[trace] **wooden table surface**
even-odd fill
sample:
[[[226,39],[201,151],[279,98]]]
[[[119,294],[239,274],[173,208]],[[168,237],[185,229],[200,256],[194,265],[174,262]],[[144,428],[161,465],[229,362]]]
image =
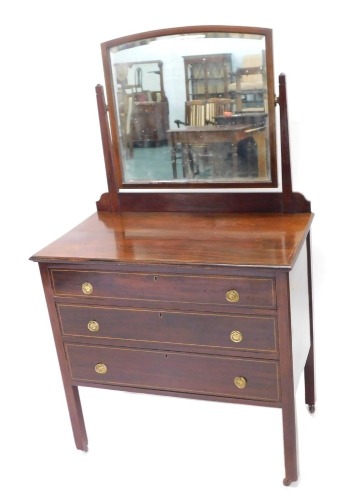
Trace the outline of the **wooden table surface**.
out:
[[[197,264],[227,266],[244,266],[274,268],[291,268],[310,228],[313,216],[311,213],[292,214],[242,214],[188,213],[175,212],[171,213],[121,213],[97,212],[63,236],[34,255],[31,259],[40,262],[95,262],[99,261],[146,264],[154,263],[177,264]]]
[[[187,126],[185,128],[171,129],[167,131],[172,149],[173,158],[172,159],[174,179],[176,178],[175,153],[176,146],[178,143],[189,146],[204,144],[211,145],[209,144],[229,143],[235,149],[234,154],[234,158],[236,158],[236,147],[239,141],[251,137],[253,137],[258,147],[258,177],[263,180],[268,179],[267,168],[266,142],[265,138],[266,132],[264,127],[256,129],[256,125],[252,125],[248,124],[226,125]]]

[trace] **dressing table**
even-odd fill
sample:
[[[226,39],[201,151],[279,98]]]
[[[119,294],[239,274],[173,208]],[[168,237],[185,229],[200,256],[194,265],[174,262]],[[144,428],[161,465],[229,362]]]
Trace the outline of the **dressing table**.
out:
[[[295,395],[300,376],[304,373],[305,401],[311,414],[315,408],[310,229],[313,217],[310,204],[303,195],[292,191],[285,75],[279,75],[278,98],[275,94],[271,29],[225,26],[200,26],[161,30],[119,38],[102,44],[106,91],[98,84],[96,93],[108,188],[97,203],[97,211],[72,230],[31,257],[39,265],[61,371],[75,442],[78,449],[87,450],[88,443],[79,394],[79,386],[111,389],[277,408],[282,412],[285,473],[284,484],[289,485],[298,479]],[[247,103],[251,97],[240,95],[234,98],[232,115],[245,117],[228,124],[227,129],[235,128],[230,140],[221,134],[218,145],[206,138],[220,135],[209,131],[218,124],[207,124],[197,140],[178,133],[172,118],[179,116],[194,89],[179,87],[190,79],[185,77],[187,56],[228,54],[230,84],[246,55],[262,54],[263,109],[257,109],[254,120],[247,109],[240,109],[243,96]],[[125,62],[152,61],[163,61],[164,89],[169,111],[168,135],[173,137],[173,143],[165,144],[165,135],[142,148],[131,145],[126,134],[126,96],[135,104],[135,89],[116,77],[115,68]],[[275,105],[279,107],[280,163],[277,159]],[[192,162],[195,167],[189,176],[184,162]],[[208,168],[217,162],[223,167],[218,170]],[[254,162],[261,174],[254,177]],[[238,137],[239,122],[243,133]],[[259,113],[267,120],[258,120]]]

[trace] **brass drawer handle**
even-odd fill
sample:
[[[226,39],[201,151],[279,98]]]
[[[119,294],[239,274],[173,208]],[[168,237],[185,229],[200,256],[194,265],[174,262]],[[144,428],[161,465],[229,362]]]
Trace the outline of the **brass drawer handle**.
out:
[[[243,336],[241,332],[239,331],[232,331],[230,335],[230,338],[233,342],[238,343],[242,341],[243,340]]]
[[[94,332],[98,332],[100,327],[98,322],[94,320],[92,320],[88,322],[87,327],[89,331]]]
[[[100,374],[104,374],[107,373],[107,366],[103,363],[99,363],[95,365],[95,369],[96,373]]]
[[[90,294],[93,292],[93,288],[92,284],[86,282],[82,284],[82,291],[85,295],[89,295]]]
[[[247,380],[246,378],[241,376],[237,376],[236,378],[235,376],[234,382],[235,386],[240,389],[244,389],[245,388],[247,384]]]
[[[240,297],[238,292],[235,290],[229,290],[228,292],[227,290],[226,297],[227,301],[234,303],[238,302]]]

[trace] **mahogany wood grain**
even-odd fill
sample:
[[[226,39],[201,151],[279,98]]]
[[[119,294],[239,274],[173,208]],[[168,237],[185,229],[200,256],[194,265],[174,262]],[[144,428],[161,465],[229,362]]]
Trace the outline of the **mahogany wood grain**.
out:
[[[306,200],[302,194],[298,193],[292,193],[289,197],[285,199],[282,193],[218,193],[195,193],[191,192],[183,193],[138,193],[131,193],[121,190],[118,194],[120,209],[123,212],[135,211],[140,212],[149,212],[153,211],[170,212],[201,212],[206,213],[210,212],[215,213],[305,213],[310,212],[310,202]]]
[[[278,367],[277,362],[239,358],[231,358],[224,356],[213,356],[165,351],[106,347],[75,344],[65,344],[72,377],[73,381],[102,382],[111,385],[148,388],[167,391],[185,392],[196,394],[207,394],[242,399],[276,401],[280,400],[280,386],[278,380]],[[243,388],[237,388],[233,380],[237,377],[244,377],[248,384]],[[95,366],[102,362],[107,368],[106,373],[100,374],[95,371]]]
[[[160,272],[155,274],[136,271],[135,273],[92,271],[58,270],[53,269],[52,273],[54,290],[55,295],[69,295],[83,297],[82,284],[88,282],[93,286],[93,290],[89,297],[93,299],[97,297],[128,298],[132,300],[163,301],[168,305],[175,302],[182,303],[208,304],[212,306],[212,310],[216,311],[218,306],[228,305],[230,312],[240,307],[274,308],[276,303],[274,287],[274,280],[269,278],[239,277],[235,276],[229,277],[225,275],[215,276],[196,276],[191,273],[182,275]],[[227,301],[226,294],[230,289],[238,292],[239,297],[238,301],[234,303]]]
[[[103,212],[94,214],[65,235],[33,256],[32,260],[36,261],[77,262],[81,261],[88,262],[107,261],[140,264],[150,263],[187,265],[196,264],[200,265],[279,268],[291,268],[310,228],[313,216],[311,213],[296,214],[235,214],[155,213],[117,213]]]
[[[178,350],[199,350],[205,348],[216,350],[228,356],[238,356],[240,351],[245,351],[249,355],[255,350],[262,355],[266,352],[277,358],[277,340],[276,321],[274,317],[207,313],[179,312],[164,310],[106,307],[100,307],[65,304],[58,304],[57,308],[64,337],[78,340],[83,343],[85,337],[99,342],[103,339],[110,341],[116,339],[122,346],[127,344],[138,347],[153,347]],[[242,337],[239,342],[232,341],[231,334],[234,330],[241,333]],[[99,326],[98,331],[90,332],[88,325],[90,321],[95,321]]]

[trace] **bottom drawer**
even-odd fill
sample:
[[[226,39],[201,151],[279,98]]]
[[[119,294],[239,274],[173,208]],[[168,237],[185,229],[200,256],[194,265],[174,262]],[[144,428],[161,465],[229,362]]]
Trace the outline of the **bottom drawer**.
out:
[[[72,379],[77,382],[89,382],[131,387],[170,391],[182,393],[201,394],[247,399],[273,401],[279,401],[280,395],[278,376],[278,364],[274,361],[254,360],[204,355],[120,348],[102,347],[73,344],[67,344],[66,348]]]

